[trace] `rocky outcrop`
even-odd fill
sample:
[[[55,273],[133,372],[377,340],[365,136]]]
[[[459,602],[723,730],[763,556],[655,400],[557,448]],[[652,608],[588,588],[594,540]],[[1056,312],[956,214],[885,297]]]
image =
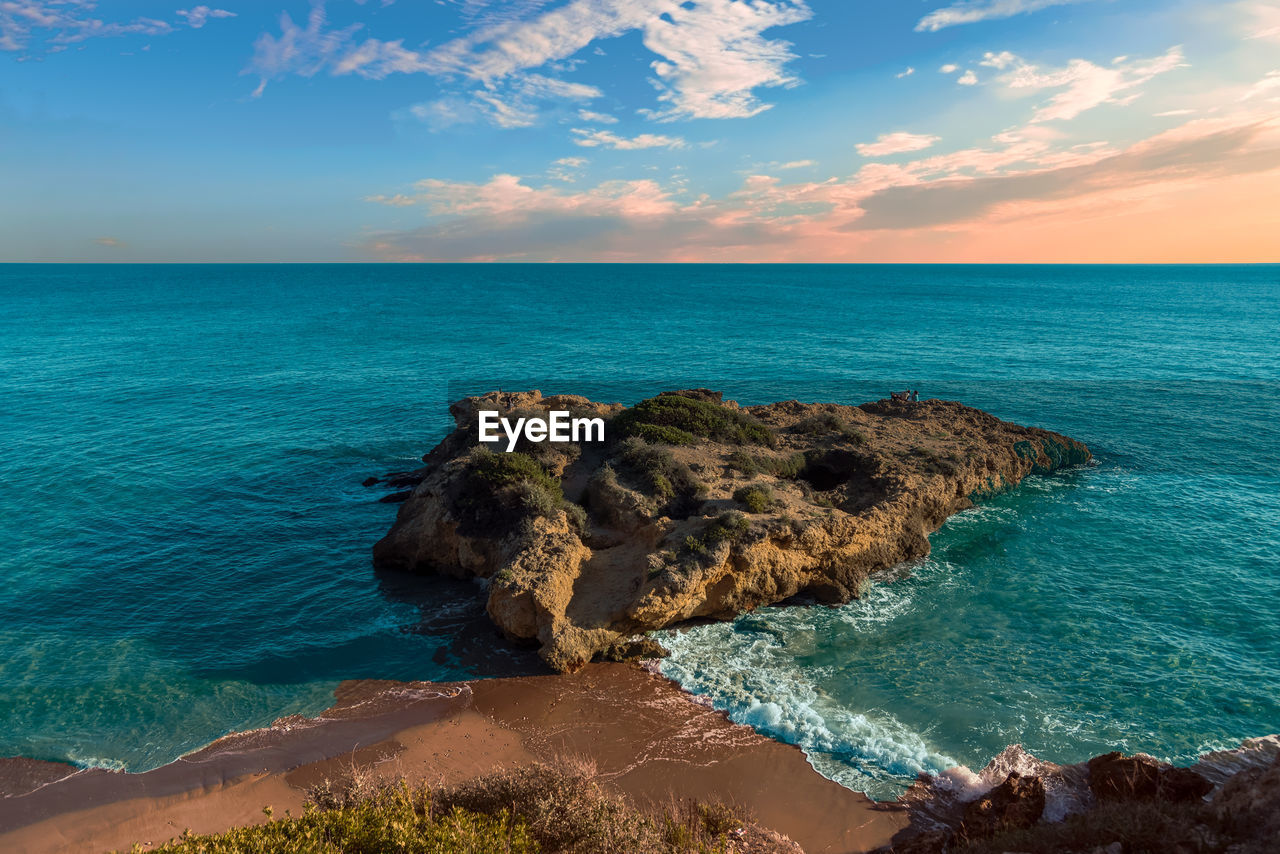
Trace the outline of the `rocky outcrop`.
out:
[[[1040,820],[1046,803],[1046,791],[1043,779],[1036,776],[1024,776],[1016,772],[1011,772],[1002,783],[970,803],[966,809],[959,831],[960,839],[973,840],[986,838],[1005,830],[1030,827]]]
[[[1259,854],[1280,850],[1275,844],[1280,838],[1280,736],[1246,740],[1238,749],[1207,754],[1191,767],[1175,767],[1144,754],[1108,753],[1078,764],[1062,766],[1036,759],[1014,744],[976,774],[961,766],[934,777],[924,774],[901,799],[910,814],[910,824],[882,854],[940,854],[970,850],[1002,850],[1007,844],[1020,851],[1087,852],[1163,851],[1193,853]]]
[[[958,403],[881,401],[857,407],[787,402],[743,408],[706,389],[663,394],[629,409],[573,396],[542,397],[539,393],[492,393],[453,404],[456,427],[429,455],[391,530],[373,549],[378,566],[484,579],[488,586],[488,614],[509,638],[538,643],[542,657],[556,670],[573,671],[626,638],[695,618],[724,619],[804,593],[831,604],[859,596],[873,571],[928,554],[928,536],[952,514],[1027,477],[1089,461],[1089,449],[1075,440],[1045,430],[1018,426]],[[543,417],[553,409],[606,420],[605,441],[562,444],[519,442],[512,454],[479,445],[477,423],[481,410],[496,410],[510,417]]]

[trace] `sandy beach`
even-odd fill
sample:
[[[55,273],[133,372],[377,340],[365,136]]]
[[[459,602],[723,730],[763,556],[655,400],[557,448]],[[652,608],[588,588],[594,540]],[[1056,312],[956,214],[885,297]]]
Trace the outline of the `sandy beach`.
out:
[[[815,773],[799,749],[763,737],[699,703],[665,679],[634,665],[596,664],[575,675],[529,676],[444,684],[373,682],[343,682],[333,706],[315,719],[285,718],[266,729],[230,735],[199,751],[148,773],[133,774],[7,759],[0,768],[0,849],[17,854],[60,851],[97,852],[161,844],[187,829],[207,833],[266,820],[263,809],[269,805],[276,816],[301,810],[307,788],[360,767],[384,776],[433,783],[458,782],[493,770],[566,755],[593,761],[603,782],[641,802],[664,802],[671,798],[719,799],[746,809],[759,823],[795,840],[808,852],[862,852],[884,844],[908,822],[898,805],[878,804]]]

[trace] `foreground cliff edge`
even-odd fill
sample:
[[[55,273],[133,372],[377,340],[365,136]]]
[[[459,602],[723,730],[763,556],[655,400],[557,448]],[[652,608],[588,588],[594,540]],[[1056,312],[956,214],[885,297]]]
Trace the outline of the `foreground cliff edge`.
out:
[[[802,594],[833,604],[857,598],[873,572],[929,553],[928,535],[976,500],[1014,486],[1027,476],[1087,463],[1092,454],[1081,442],[1046,430],[1023,427],[955,402],[886,400],[855,407],[790,401],[746,408],[704,389],[665,393],[628,408],[572,396],[494,392],[450,406],[457,428],[423,459],[427,466],[394,482],[412,486],[389,534],[374,546],[374,562],[381,567],[486,579],[488,586],[487,613],[508,638],[538,643],[541,657],[558,672],[573,672],[601,654],[616,654],[628,638],[695,618],[725,619]],[[512,450],[478,441],[480,412],[545,419],[552,410],[606,420],[604,442],[555,444],[519,440]]]

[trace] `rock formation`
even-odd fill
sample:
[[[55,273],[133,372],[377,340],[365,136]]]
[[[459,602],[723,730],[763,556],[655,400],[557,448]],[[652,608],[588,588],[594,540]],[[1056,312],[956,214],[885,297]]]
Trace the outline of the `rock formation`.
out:
[[[1175,767],[1144,754],[1108,753],[1083,762],[1065,766],[1039,760],[1016,745],[1007,748],[976,775],[961,766],[934,777],[924,773],[902,798],[912,821],[880,854],[942,854],[972,850],[1003,850],[1113,854],[1148,852],[1270,854],[1280,849],[1280,735],[1244,741],[1237,749],[1208,754],[1190,767]]]
[[[403,503],[392,529],[373,549],[378,566],[484,579],[488,586],[488,614],[509,638],[538,643],[542,657],[556,670],[571,671],[639,634],[696,618],[724,619],[804,593],[829,604],[857,597],[873,571],[928,554],[928,534],[979,498],[1014,486],[1027,476],[1085,463],[1091,455],[1083,443],[1045,430],[1018,426],[958,403],[881,401],[856,407],[791,401],[743,408],[711,391],[667,392],[630,408],[569,396],[495,392],[451,405],[457,428],[423,459],[427,466],[397,482],[419,481]],[[544,417],[553,409],[606,420],[605,442],[575,444],[534,443],[522,438],[512,454],[478,441],[478,412],[492,409],[511,417]]]

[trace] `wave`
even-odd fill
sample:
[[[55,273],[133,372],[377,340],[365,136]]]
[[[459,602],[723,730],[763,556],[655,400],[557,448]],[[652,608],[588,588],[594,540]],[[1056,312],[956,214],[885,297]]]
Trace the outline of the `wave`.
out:
[[[908,588],[877,583],[862,598],[839,608],[819,612],[806,608],[770,609],[767,615],[747,615],[731,622],[654,634],[670,655],[659,663],[660,672],[737,722],[775,739],[801,747],[817,771],[847,787],[878,798],[894,798],[921,773],[937,774],[958,764],[955,760],[933,748],[925,737],[883,709],[850,710],[820,689],[813,679],[825,669],[801,663],[814,652],[820,631],[815,621],[829,618],[865,631],[911,611],[914,598]],[[925,561],[917,569],[944,572],[945,568]]]

